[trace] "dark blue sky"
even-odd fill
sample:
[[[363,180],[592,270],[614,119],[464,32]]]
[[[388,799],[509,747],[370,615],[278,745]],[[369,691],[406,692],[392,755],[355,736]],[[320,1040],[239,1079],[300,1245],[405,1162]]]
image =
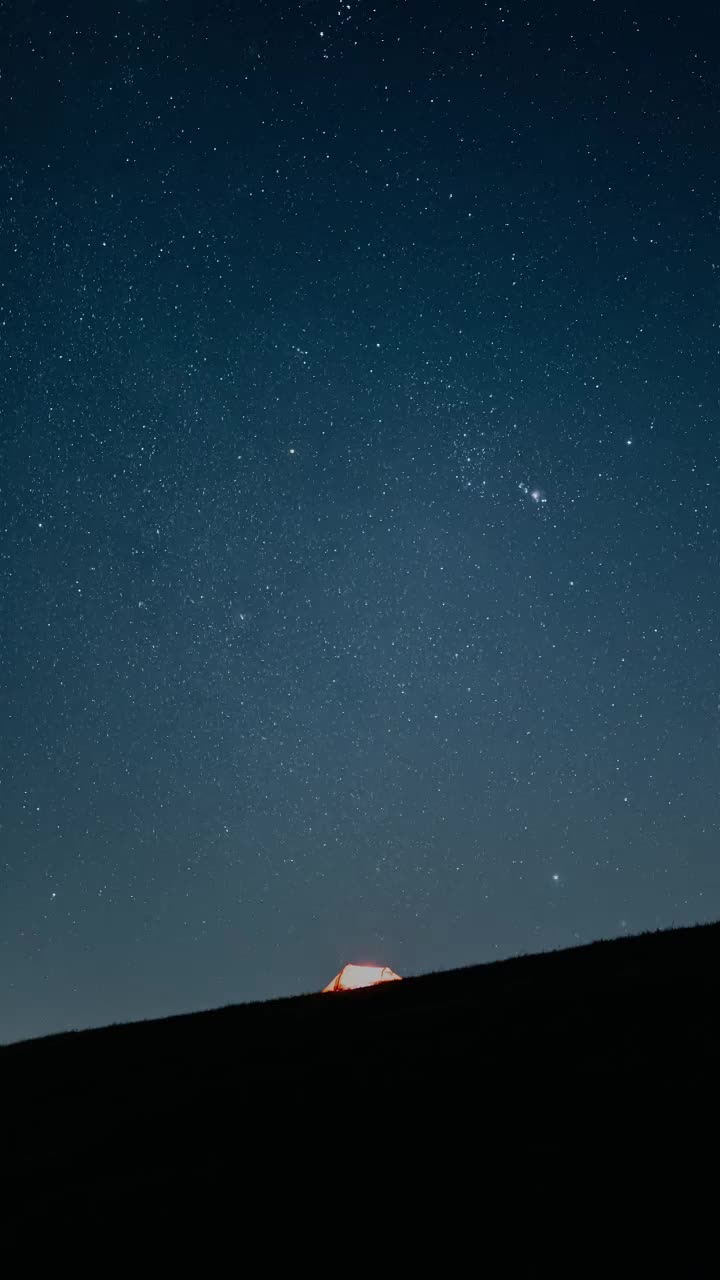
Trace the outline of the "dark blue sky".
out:
[[[320,988],[347,961],[368,960],[412,973],[720,915],[720,510],[718,462],[719,105],[716,18],[668,5],[522,4],[162,0],[106,5],[19,0],[2,12],[1,470],[0,1039]]]

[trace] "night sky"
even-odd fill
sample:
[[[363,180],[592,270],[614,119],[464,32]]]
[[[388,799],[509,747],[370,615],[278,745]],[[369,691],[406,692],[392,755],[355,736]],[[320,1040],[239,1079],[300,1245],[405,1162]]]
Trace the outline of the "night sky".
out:
[[[5,0],[0,19],[1,289],[0,1040],[321,988],[347,960],[386,964],[405,975],[720,916],[719,110],[716,18],[701,6],[617,4],[401,0],[117,0],[117,4]]]

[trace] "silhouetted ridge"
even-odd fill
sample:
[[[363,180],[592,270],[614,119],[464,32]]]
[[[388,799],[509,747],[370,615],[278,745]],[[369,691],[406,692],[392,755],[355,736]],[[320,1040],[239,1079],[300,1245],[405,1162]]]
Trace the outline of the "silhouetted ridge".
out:
[[[618,1113],[662,1117],[663,1133],[672,1133],[679,1106],[699,1106],[715,1098],[720,1071],[720,924],[630,938],[387,983],[330,1000],[322,993],[159,1020],[54,1036],[0,1048],[0,1078],[8,1105],[5,1132],[5,1195],[29,1211],[70,1193],[102,1204],[150,1185],[154,1195],[170,1195],[177,1182],[226,1188],[239,1154],[260,1169],[279,1157],[295,1160],[308,1151],[332,1161],[350,1144],[354,1168],[373,1167],[380,1157],[412,1162],[442,1148],[443,1160],[475,1143],[485,1154],[517,1141],[557,1148],[577,1129],[617,1123]]]

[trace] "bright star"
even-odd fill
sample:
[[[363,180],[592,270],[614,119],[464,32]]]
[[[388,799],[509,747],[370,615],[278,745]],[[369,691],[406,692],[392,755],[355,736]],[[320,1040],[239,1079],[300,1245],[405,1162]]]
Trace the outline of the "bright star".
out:
[[[521,482],[518,487],[523,494],[531,499],[535,503],[539,505],[545,505],[547,501],[544,491],[538,487],[531,489],[528,484]]]

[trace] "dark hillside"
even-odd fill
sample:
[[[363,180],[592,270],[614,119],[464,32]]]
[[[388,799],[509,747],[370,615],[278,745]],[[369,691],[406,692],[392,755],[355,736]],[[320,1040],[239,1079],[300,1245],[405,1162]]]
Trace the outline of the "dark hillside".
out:
[[[162,1197],[175,1186],[228,1188],[252,1166],[255,1171],[348,1161],[359,1170],[425,1157],[439,1148],[464,1160],[521,1142],[524,1149],[561,1150],[567,1142],[601,1143],[631,1122],[665,1142],[692,1138],[694,1126],[715,1117],[720,1076],[720,924],[637,937],[417,978],[347,995],[315,995],[41,1039],[0,1048],[0,1080],[4,1102],[4,1202],[34,1213],[69,1196],[100,1205],[140,1194]]]

